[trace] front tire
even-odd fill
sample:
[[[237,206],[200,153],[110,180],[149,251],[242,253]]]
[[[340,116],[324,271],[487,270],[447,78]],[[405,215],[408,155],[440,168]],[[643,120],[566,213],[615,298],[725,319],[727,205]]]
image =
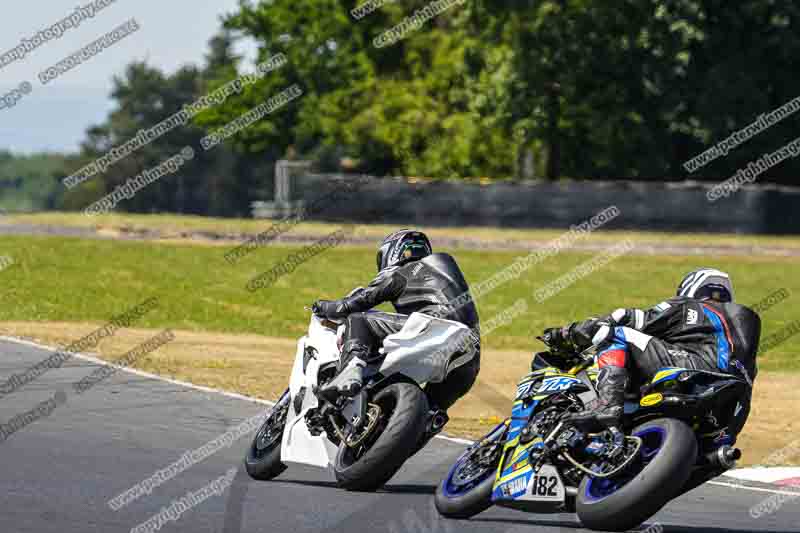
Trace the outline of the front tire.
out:
[[[250,477],[257,480],[265,481],[270,480],[282,473],[287,467],[281,461],[281,442],[287,414],[289,393],[288,388],[257,432],[245,456],[244,461],[245,468]]]
[[[460,456],[445,478],[438,486],[435,493],[435,505],[438,512],[444,517],[459,519],[467,519],[484,511],[493,505],[491,498],[496,472],[501,455],[500,451],[488,448],[500,446],[506,430],[506,423],[501,423],[475,445],[471,447]]]
[[[657,419],[638,426],[631,433],[643,439],[639,469],[633,476],[623,474],[607,480],[586,476],[581,482],[576,501],[576,510],[581,522],[589,529],[612,531],[626,531],[634,528],[653,515],[679,493],[690,476],[697,459],[698,449],[696,437],[687,424],[675,419]]]
[[[373,491],[384,485],[400,468],[415,450],[425,430],[428,410],[427,398],[418,385],[404,382],[393,384],[379,391],[370,401],[381,408],[381,420],[361,449],[353,449],[341,442],[334,465],[334,472],[339,486],[345,489],[355,491]]]

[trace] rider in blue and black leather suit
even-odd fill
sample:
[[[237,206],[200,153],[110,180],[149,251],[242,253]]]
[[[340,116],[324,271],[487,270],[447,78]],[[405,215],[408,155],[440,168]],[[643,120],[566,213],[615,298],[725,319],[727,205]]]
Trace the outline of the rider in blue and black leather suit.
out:
[[[761,323],[757,312],[733,302],[733,287],[729,275],[717,270],[705,268],[689,273],[681,283],[675,296],[647,310],[633,309],[618,309],[606,317],[574,323],[562,328],[545,329],[544,338],[552,346],[583,350],[594,344],[599,347],[597,360],[600,371],[597,382],[598,400],[585,411],[573,414],[570,419],[577,424],[605,427],[619,427],[623,413],[625,391],[631,379],[638,383],[653,376],[664,367],[676,367],[734,374],[748,382],[746,397],[740,399],[742,404],[728,430],[733,436],[740,431],[748,415],[753,382],[757,373],[756,356],[760,337]]]

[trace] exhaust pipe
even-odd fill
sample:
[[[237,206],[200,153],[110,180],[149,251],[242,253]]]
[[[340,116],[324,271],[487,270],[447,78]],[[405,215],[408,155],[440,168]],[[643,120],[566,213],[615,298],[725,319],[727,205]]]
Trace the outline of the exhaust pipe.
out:
[[[742,454],[740,449],[732,447],[728,445],[725,445],[712,452],[706,454],[706,458],[712,465],[720,467],[726,470],[732,469],[736,465],[736,461],[741,458]]]
[[[435,434],[441,431],[448,422],[449,418],[445,411],[439,410],[432,413],[430,425],[430,432]]]

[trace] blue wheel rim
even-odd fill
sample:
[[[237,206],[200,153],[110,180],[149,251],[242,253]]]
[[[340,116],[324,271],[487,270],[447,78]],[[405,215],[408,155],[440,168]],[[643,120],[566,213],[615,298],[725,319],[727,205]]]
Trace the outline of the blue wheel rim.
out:
[[[590,478],[587,483],[584,494],[585,500],[594,502],[602,500],[614,494],[643,469],[647,466],[658,453],[665,440],[666,434],[665,429],[658,427],[649,427],[634,433],[633,435],[642,438],[643,442],[640,452],[640,463],[641,467],[636,472],[616,478],[605,479],[597,478]]]
[[[486,467],[485,471],[479,475],[462,484],[457,483],[455,479],[457,473],[470,462],[474,460],[474,456],[478,453],[480,446],[477,445],[468,449],[459,457],[446,476],[441,485],[443,494],[449,498],[457,497],[467,493],[489,477],[495,474],[496,466],[492,467]],[[500,427],[499,426],[487,435],[492,435],[497,432]]]
[[[473,456],[477,450],[469,449],[458,459],[449,472],[442,484],[443,494],[450,498],[460,496],[469,492],[469,491],[495,473],[495,468],[488,467],[479,475],[462,484],[457,483],[455,479],[456,474],[471,461],[474,461]]]

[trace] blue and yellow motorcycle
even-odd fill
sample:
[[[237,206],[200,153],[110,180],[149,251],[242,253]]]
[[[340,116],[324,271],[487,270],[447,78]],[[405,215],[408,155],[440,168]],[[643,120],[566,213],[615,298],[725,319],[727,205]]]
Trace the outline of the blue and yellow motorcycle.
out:
[[[626,395],[624,426],[590,434],[562,420],[565,414],[581,411],[586,404],[597,397],[595,383],[598,373],[591,350],[572,354],[545,352],[534,355],[531,372],[519,382],[510,417],[468,448],[458,459],[436,490],[435,503],[440,515],[466,519],[495,505],[538,513],[575,512],[586,528],[623,532],[639,525],[673,499],[732,468],[742,453],[732,445],[749,411],[750,384],[730,374],[675,368],[663,368],[641,389]]]

